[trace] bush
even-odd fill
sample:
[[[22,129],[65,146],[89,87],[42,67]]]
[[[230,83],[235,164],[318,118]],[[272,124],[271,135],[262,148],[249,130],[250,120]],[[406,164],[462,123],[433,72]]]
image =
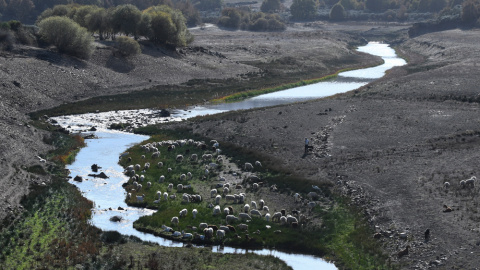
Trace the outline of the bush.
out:
[[[261,11],[264,12],[274,12],[278,10],[280,10],[281,6],[280,0],[264,0],[262,3],[261,7]]]
[[[317,8],[316,3],[314,0],[294,0],[290,8],[291,12],[291,16],[292,15],[294,19],[303,20],[310,20],[315,18],[317,12]]]
[[[49,17],[43,20],[39,24],[39,34],[44,41],[57,47],[58,51],[82,58],[89,58],[93,52],[92,41],[93,43],[93,37],[89,34],[85,28],[83,28],[72,20],[66,17],[61,17],[56,16],[52,17]]]
[[[330,19],[333,20],[337,21],[344,20],[345,18],[345,11],[343,6],[339,3],[336,3],[332,8],[329,15]]]
[[[0,29],[0,50],[9,50],[13,49],[13,44],[14,46],[15,41],[14,37],[11,31],[2,29]]]
[[[129,37],[125,36],[121,36],[116,39],[117,43],[117,48],[122,55],[126,56],[135,55],[141,53],[141,49],[139,43],[133,39]]]

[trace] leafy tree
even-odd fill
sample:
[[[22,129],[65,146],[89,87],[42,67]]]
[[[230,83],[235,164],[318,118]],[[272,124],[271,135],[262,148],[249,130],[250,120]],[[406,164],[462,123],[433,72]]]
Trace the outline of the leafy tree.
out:
[[[147,37],[154,42],[159,43],[167,43],[174,46],[184,46],[193,41],[193,37],[189,32],[186,26],[186,21],[181,11],[173,9],[164,5],[160,6],[151,7],[143,12],[140,27],[142,33],[147,34]]]
[[[344,7],[339,3],[338,3],[334,5],[330,11],[330,12],[329,16],[331,20],[340,21],[340,20],[344,20],[346,16],[345,13]]]
[[[316,15],[317,9],[316,2],[313,0],[294,0],[290,8],[291,13],[294,19],[303,20],[309,20],[313,19]]]
[[[264,31],[268,29],[268,20],[264,18],[260,18],[253,22],[249,28],[250,30],[259,31]]]
[[[280,0],[264,0],[262,3],[261,8],[260,8],[262,12],[273,12],[277,11],[281,9],[281,4]]]
[[[234,8],[226,8],[222,10],[222,16],[219,20],[218,25],[230,28],[237,29],[239,28],[242,17],[242,16],[239,10]]]
[[[72,13],[72,9],[74,8],[70,5],[56,5],[58,6],[54,6],[51,10],[50,8],[45,10],[39,15],[37,19],[37,23],[41,21],[46,18],[54,16],[67,16]]]
[[[141,18],[141,14],[142,14],[138,8],[130,4],[122,5],[116,7],[113,11],[111,15],[111,25],[114,32],[116,33],[120,32],[126,35],[133,35],[137,37],[136,31]]]
[[[278,16],[279,15],[270,15],[272,16],[267,16],[268,24],[268,30],[275,31],[279,31],[284,30],[286,29],[286,25],[282,22]]]
[[[352,10],[357,8],[358,4],[356,1],[357,0],[341,0],[336,4],[340,4],[344,9],[345,10]]]
[[[200,24],[201,22],[200,16],[198,11],[190,1],[191,0],[188,0],[184,1],[180,1],[176,3],[175,8],[181,11],[185,18],[188,26],[194,26]]]
[[[99,8],[98,6],[88,5],[84,5],[86,6],[81,6],[77,8],[76,9],[75,13],[72,19],[76,22],[81,26],[87,28],[87,25],[85,21],[85,17],[91,13],[93,13],[96,9],[100,9]]]
[[[135,55],[141,53],[141,49],[139,43],[133,39],[129,37],[125,36],[121,36],[116,39],[117,44],[117,48],[122,55],[126,56]]]
[[[479,16],[479,7],[473,0],[469,0],[465,2],[464,2],[462,6],[462,12],[461,16],[462,20],[465,24],[473,24],[478,20]]]
[[[44,40],[48,43],[55,45],[59,51],[82,58],[89,58],[93,52],[92,41],[93,43],[93,38],[87,31],[87,30],[79,25],[71,19],[66,17],[52,16],[40,21],[38,25],[40,29],[39,34],[43,40]]]
[[[105,37],[105,34],[111,31],[110,22],[110,16],[109,16],[107,11],[103,8],[97,8],[90,13],[86,15],[84,21],[85,21],[86,27],[89,31],[93,33],[97,32],[99,35],[99,37],[102,41]]]
[[[8,6],[7,5],[7,10],[10,14],[14,15],[16,19],[23,21],[27,20],[31,15],[32,14],[35,7],[34,3],[30,0],[10,0]]]

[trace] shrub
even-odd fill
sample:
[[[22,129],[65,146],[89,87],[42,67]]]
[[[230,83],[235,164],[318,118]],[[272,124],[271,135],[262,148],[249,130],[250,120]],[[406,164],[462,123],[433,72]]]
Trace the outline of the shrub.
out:
[[[129,37],[125,36],[121,36],[116,39],[117,43],[117,48],[122,55],[126,56],[135,55],[141,53],[141,49],[139,43],[133,39]]]
[[[292,15],[294,19],[305,20],[310,20],[315,18],[317,10],[316,2],[313,0],[294,0],[290,8],[291,12],[291,16]]]
[[[14,37],[11,31],[2,29],[0,29],[0,50],[9,50],[13,49],[13,46],[15,42]]]
[[[343,6],[339,3],[336,3],[332,8],[329,15],[330,19],[333,20],[337,21],[344,20],[345,18],[345,11]]]
[[[241,13],[237,9],[233,8],[226,8],[222,10],[222,16],[219,20],[218,24],[221,26],[229,28],[237,29],[239,28],[242,17]]]
[[[274,12],[281,9],[281,4],[280,0],[264,0],[262,3],[261,7],[261,11],[264,12]]]
[[[50,17],[43,20],[39,23],[39,34],[43,40],[57,47],[58,51],[82,58],[89,58],[93,52],[92,41],[93,43],[93,37],[89,34],[85,28],[83,28],[72,20],[66,17],[62,17],[54,16],[55,17]]]

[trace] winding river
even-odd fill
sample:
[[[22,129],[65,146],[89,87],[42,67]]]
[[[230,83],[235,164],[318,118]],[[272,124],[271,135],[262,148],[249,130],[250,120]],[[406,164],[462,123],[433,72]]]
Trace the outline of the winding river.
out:
[[[73,131],[87,131],[92,125],[96,127],[95,135],[98,139],[86,139],[87,146],[79,152],[74,163],[68,166],[72,177],[79,175],[88,180],[81,182],[70,181],[78,187],[85,197],[94,202],[95,206],[93,212],[91,223],[103,230],[114,230],[126,235],[133,235],[143,240],[157,243],[164,246],[182,247],[183,243],[169,240],[140,232],[133,229],[133,222],[142,216],[153,214],[153,210],[130,207],[124,202],[126,194],[121,185],[129,179],[123,173],[123,168],[118,165],[118,157],[126,149],[147,139],[149,137],[118,131],[113,131],[106,128],[112,123],[142,118],[144,124],[152,124],[165,121],[179,120],[200,115],[215,114],[231,110],[246,109],[277,105],[319,98],[349,91],[356,89],[375,79],[382,77],[389,68],[406,64],[404,60],[397,57],[394,51],[387,44],[371,43],[357,50],[379,56],[385,60],[384,64],[376,67],[340,73],[337,79],[259,96],[235,103],[196,106],[183,110],[174,111],[171,118],[157,118],[158,112],[147,110],[121,111],[56,117],[58,124]],[[212,251],[228,253],[239,253],[252,252],[264,255],[273,255],[280,258],[295,269],[336,269],[335,265],[314,256],[298,254],[293,254],[267,249],[250,251],[228,247],[215,246]],[[90,165],[97,163],[110,178],[105,179],[86,177],[91,171]],[[110,222],[110,218],[117,215],[123,216],[122,222]],[[118,210],[120,206],[123,210]]]

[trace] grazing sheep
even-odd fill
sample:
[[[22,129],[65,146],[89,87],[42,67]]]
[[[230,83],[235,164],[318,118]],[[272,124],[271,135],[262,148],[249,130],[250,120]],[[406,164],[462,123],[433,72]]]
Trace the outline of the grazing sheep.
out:
[[[466,184],[466,180],[461,180],[460,182],[460,186],[463,188],[465,188]]]
[[[159,178],[159,183],[163,183],[165,180],[165,176],[163,175],[162,174]]]
[[[145,176],[143,175],[141,175],[139,180],[142,182],[145,180]]]
[[[311,198],[309,199],[314,199],[318,198],[318,194],[315,192],[309,192],[307,195],[307,197]]]
[[[222,157],[224,156],[219,155],[220,152],[217,152],[217,156],[218,155],[216,161],[219,163],[223,163],[224,158]],[[217,151],[220,151],[220,149],[217,149]]]
[[[312,208],[316,206],[316,202],[312,201],[313,202],[310,202],[307,204],[309,208]]]
[[[152,183],[151,182],[147,182],[147,188],[149,189],[151,187]]]
[[[186,175],[185,174],[181,174],[179,178],[181,180],[179,181],[184,181],[186,179]]]
[[[263,209],[263,207],[265,204],[264,200],[262,198],[259,202],[259,209]]]
[[[168,193],[166,192],[164,192],[163,195],[165,201],[168,201]]]
[[[282,215],[282,216],[286,216],[286,210],[285,209],[281,209],[281,211],[280,211]]]
[[[474,176],[472,176],[472,177],[466,180],[465,181],[465,185],[474,188],[475,186],[476,177]]]
[[[298,222],[297,218],[294,217],[289,215],[288,217],[287,215],[287,223],[290,224],[293,222],[297,222],[298,224]]]
[[[210,192],[211,198],[215,197],[217,194],[217,189],[212,189]]]
[[[179,218],[177,217],[172,217],[171,222],[171,223],[175,225],[175,226],[178,225],[179,221]]]
[[[172,168],[167,168],[167,172],[170,172],[168,173],[172,172]]]
[[[218,194],[215,198],[215,203],[216,205],[220,204],[220,201],[222,197],[219,195]]]
[[[145,171],[149,169],[150,165],[151,164],[147,162],[146,164],[145,162],[144,169]]]
[[[262,167],[262,165],[260,161],[255,161],[255,166],[260,167]]]
[[[251,201],[251,205],[252,209],[257,209],[257,205],[255,201]]]
[[[240,230],[244,231],[248,230],[248,225],[246,224],[239,224],[238,226],[237,224],[237,229]]]
[[[173,183],[170,183],[167,187],[167,191],[170,192],[171,192],[171,191],[173,188]]]
[[[191,172],[187,172],[187,177],[190,181],[193,177],[193,176]]]
[[[142,184],[138,184],[137,189],[137,191],[140,191],[142,188],[143,187]]]
[[[209,170],[207,169],[206,168],[204,172],[206,176],[207,175],[209,174]]]
[[[233,201],[234,204],[236,200],[235,197],[236,199],[235,195],[226,195],[225,198],[227,202],[232,201]]]
[[[186,203],[189,203],[191,198],[189,194],[184,193],[182,196],[182,201]]]
[[[244,203],[244,202],[246,195],[244,193],[240,193],[239,196],[240,196],[238,200],[238,203]]]
[[[162,192],[161,191],[157,191],[156,194],[157,199],[160,200],[161,200],[162,194]]]
[[[200,223],[199,225],[199,229],[202,230],[206,228],[208,228],[208,224],[206,223]]]
[[[259,189],[259,185],[256,183],[254,183],[252,189],[255,191]]]
[[[276,220],[280,221],[280,217],[282,217],[282,213],[280,212],[276,212],[272,217],[272,222],[274,222]]]
[[[154,152],[151,156],[152,160],[153,159],[160,157],[160,152],[158,151],[156,152]]]
[[[179,192],[183,191],[183,185],[182,184],[178,184],[177,187],[177,192]]]
[[[220,239],[224,238],[225,236],[225,231],[223,230],[217,230],[217,238]]]
[[[280,224],[283,225],[287,223],[287,217],[283,216],[281,217],[280,218]]]
[[[229,215],[230,213],[228,208],[226,208],[228,207],[224,208],[223,212],[224,210],[224,214]]]
[[[292,228],[297,228],[298,226],[298,222],[292,222],[291,224]]]
[[[127,199],[130,199],[132,195],[131,193],[127,193]]]
[[[228,224],[232,222],[237,222],[238,220],[238,218],[233,215],[227,215],[226,218],[226,224]]]
[[[214,231],[213,228],[205,228],[204,230],[205,238],[207,239],[211,239],[213,236]]]
[[[164,231],[167,232],[171,232],[174,230],[172,228],[165,225],[163,225],[161,226]]]
[[[224,187],[223,189],[223,193],[224,195],[228,194],[230,190],[229,189],[228,187]]]
[[[219,230],[221,230],[225,231],[225,233],[231,232],[230,231],[230,229],[226,226],[221,226],[220,225]]]
[[[181,232],[177,231],[174,231],[172,234],[173,237],[177,237],[181,236]]]
[[[450,183],[448,182],[444,182],[444,188],[447,189],[450,187]]]
[[[219,230],[217,229],[219,228],[215,225],[208,225],[208,228],[211,228],[215,231]]]
[[[253,165],[252,164],[247,162],[247,163],[244,164],[244,169],[247,171],[249,171],[253,169]]]
[[[265,216],[266,221],[269,222],[271,217],[271,216],[268,212]]]
[[[216,205],[213,209],[213,215],[215,216],[219,214],[220,214],[221,210],[220,211],[220,206]]]
[[[185,239],[193,239],[193,235],[190,233],[185,233],[182,229],[182,238]]]
[[[263,211],[268,212],[269,212],[269,207],[268,206],[264,206],[263,209]]]
[[[163,162],[158,162],[157,165],[158,169],[159,168],[163,167]]]
[[[179,213],[179,217],[181,218],[182,217],[186,217],[186,216],[188,212],[188,210],[186,209],[182,209]]]
[[[134,165],[130,165],[125,169],[129,172],[130,172],[134,170]]]
[[[184,156],[180,154],[176,156],[176,161],[178,162],[182,162],[184,157],[182,157]]]
[[[248,213],[250,209],[250,205],[246,204],[244,206],[244,212],[247,213]]]
[[[134,189],[137,189],[138,187],[138,182],[134,181],[133,183]]]
[[[174,194],[173,194],[169,196],[170,199],[175,200],[176,199],[176,195]]]
[[[239,219],[244,220],[250,220],[252,219],[251,216],[246,213],[239,213]]]
[[[190,158],[190,160],[196,162],[198,159],[198,155],[196,154],[192,154]]]
[[[301,201],[301,197],[299,193],[295,193],[294,196],[294,202],[296,203],[300,201]]]
[[[135,171],[140,171],[141,167],[140,164],[136,164],[135,167],[134,165]]]
[[[198,215],[198,210],[197,209],[193,209],[192,212],[193,217],[195,220],[197,213]]]
[[[226,181],[225,177],[219,177],[219,181]]]
[[[201,202],[202,200],[202,199],[201,195],[197,194],[196,194],[192,196],[193,202]]]
[[[236,230],[234,226],[230,225],[227,224],[226,226],[229,230],[231,232],[236,232]]]
[[[254,209],[250,211],[250,213],[252,216],[257,215],[261,217],[262,217],[262,213],[261,215],[260,211]]]

